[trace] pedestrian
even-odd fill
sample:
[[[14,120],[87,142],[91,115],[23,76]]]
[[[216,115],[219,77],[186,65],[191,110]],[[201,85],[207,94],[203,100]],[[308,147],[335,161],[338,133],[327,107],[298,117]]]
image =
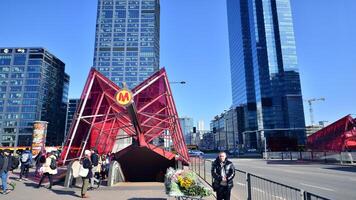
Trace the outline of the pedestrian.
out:
[[[43,172],[43,174],[41,178],[37,187],[37,188],[41,187],[41,185],[45,177],[47,176],[49,180],[50,185],[49,185],[48,189],[51,189],[53,185],[53,175],[57,174],[57,170],[56,157],[53,152],[48,152],[46,158],[46,160],[42,167],[42,171],[41,169],[39,170]]]
[[[27,149],[23,152],[22,153],[20,159],[21,165],[21,169],[19,177],[20,182],[22,179],[23,181],[22,177],[25,176],[26,180],[28,178],[29,170],[32,164],[32,154],[29,149],[30,148],[25,148]]]
[[[98,151],[94,148],[92,148],[91,151],[91,156],[92,168],[92,172],[93,174],[90,181],[91,183],[91,188],[89,189],[93,189],[94,187],[95,182],[97,182],[99,186],[100,184],[100,173],[99,175],[100,169],[100,159],[101,159],[97,152]]]
[[[2,194],[7,194],[11,191],[7,190],[7,184],[8,172],[11,170],[12,166],[12,160],[9,155],[10,155],[10,150],[6,149],[5,149],[1,155],[0,153],[0,173],[2,184]]]
[[[35,161],[36,168],[35,172],[35,176],[39,177],[42,175],[39,172],[39,170],[41,167],[46,161],[46,155],[44,150],[43,150],[36,156]]]
[[[108,156],[104,154],[103,154],[101,158],[102,162],[101,169],[101,176],[102,180],[105,180],[108,176],[110,164],[110,160]]]
[[[88,198],[88,196],[86,194],[87,191],[89,186],[89,179],[92,178],[92,168],[91,155],[91,151],[87,150],[85,150],[84,155],[85,156],[82,162],[82,164],[83,168],[88,170],[87,175],[82,177],[82,182],[83,182],[81,190],[81,197],[84,198]]]
[[[16,186],[16,183],[12,181],[10,181],[10,178],[11,174],[15,174],[14,173],[13,171],[18,168],[20,164],[20,160],[18,156],[13,153],[10,153],[9,157],[11,160],[11,165],[10,169],[8,173],[8,178],[7,182],[13,187],[14,190]]]
[[[231,192],[231,190],[233,186],[233,179],[235,175],[235,170],[234,166],[232,162],[228,160],[225,152],[220,152],[218,156],[214,162],[213,161],[211,171],[213,178],[213,189],[217,194],[217,200],[230,200]]]

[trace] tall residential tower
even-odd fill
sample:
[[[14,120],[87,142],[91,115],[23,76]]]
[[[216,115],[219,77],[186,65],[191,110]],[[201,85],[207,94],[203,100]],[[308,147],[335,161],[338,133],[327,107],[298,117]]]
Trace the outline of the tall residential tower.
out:
[[[262,143],[261,138],[265,136],[269,144],[284,138],[288,138],[295,141],[300,145],[305,144],[305,130],[302,130],[305,126],[302,95],[299,73],[297,65],[297,60],[291,9],[289,0],[227,0],[228,25],[229,29],[230,60],[231,68],[233,106],[238,108],[240,115],[244,118],[242,126],[245,133],[244,136],[247,147],[252,148],[260,147]]]
[[[160,4],[159,0],[99,0],[98,2],[94,57],[93,66],[99,71],[121,87],[121,82],[126,82],[129,88],[133,88],[159,69],[160,25]]]

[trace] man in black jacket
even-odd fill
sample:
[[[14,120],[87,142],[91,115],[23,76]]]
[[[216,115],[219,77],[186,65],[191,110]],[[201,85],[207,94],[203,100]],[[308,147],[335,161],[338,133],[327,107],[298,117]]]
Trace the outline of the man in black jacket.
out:
[[[97,185],[100,185],[99,168],[99,163],[100,159],[96,148],[91,148],[91,154],[90,158],[92,165],[92,172],[93,174],[91,180],[90,178],[91,188],[89,189],[93,189],[94,187],[95,182],[99,184]]]
[[[233,186],[233,179],[235,175],[235,169],[233,163],[226,158],[226,153],[224,152],[220,152],[218,156],[212,165],[211,172],[214,180],[213,181],[213,187],[214,191],[216,191],[218,200],[230,200],[231,192],[231,190]]]
[[[5,149],[3,153],[4,154],[0,154],[0,175],[2,182],[2,194],[8,194],[9,192],[7,189],[7,183],[8,173],[12,168],[12,160],[10,156],[10,151],[11,150]]]

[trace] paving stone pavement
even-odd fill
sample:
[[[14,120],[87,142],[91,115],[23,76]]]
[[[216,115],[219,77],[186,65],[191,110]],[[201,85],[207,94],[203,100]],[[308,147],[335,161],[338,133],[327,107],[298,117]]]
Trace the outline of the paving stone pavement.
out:
[[[121,183],[114,187],[100,187],[99,189],[88,191],[87,195],[89,196],[89,199],[100,200],[114,200],[112,199],[121,200],[166,200],[171,200],[176,199],[166,195],[165,192],[163,183],[149,182],[147,183]],[[34,188],[38,184],[32,180],[20,181],[16,180],[17,176],[16,174],[10,176],[10,181],[15,182],[16,186],[15,190],[10,193],[6,195],[0,194],[0,200],[65,200],[80,199],[80,187],[69,188],[65,188],[61,185],[54,185],[51,190],[46,188],[48,183],[44,183],[44,187],[38,188]],[[212,197],[207,199],[213,199]]]

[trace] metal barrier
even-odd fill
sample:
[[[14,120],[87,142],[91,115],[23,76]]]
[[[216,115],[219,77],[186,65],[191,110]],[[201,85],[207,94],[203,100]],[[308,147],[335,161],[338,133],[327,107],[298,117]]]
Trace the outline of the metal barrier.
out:
[[[329,163],[353,164],[356,164],[355,159],[356,161],[356,152],[326,152],[328,151],[322,152],[317,152],[308,151],[304,152],[271,152],[263,153],[263,157],[264,159],[273,160],[275,159],[280,160],[302,160],[313,161]]]
[[[249,173],[241,170],[235,169],[234,186],[232,192],[231,199],[246,200],[330,200],[328,199],[309,192],[271,180]],[[213,179],[211,173],[212,161],[203,159],[199,157],[191,157],[191,164],[190,168],[205,181],[208,185],[212,186]]]

